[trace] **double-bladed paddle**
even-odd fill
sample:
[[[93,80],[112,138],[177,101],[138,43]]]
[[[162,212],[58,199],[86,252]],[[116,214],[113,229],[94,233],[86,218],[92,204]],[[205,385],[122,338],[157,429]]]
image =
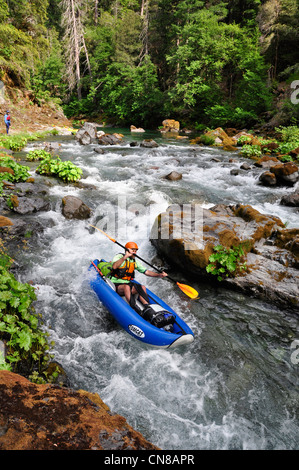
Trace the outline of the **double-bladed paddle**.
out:
[[[177,285],[186,295],[192,299],[196,299],[198,296],[198,292],[193,288],[192,287],[185,284],[180,283],[173,279],[168,275],[167,274],[167,279],[169,279],[177,284]],[[114,243],[126,250],[126,248],[116,240],[111,237],[106,233],[102,230],[97,227],[90,224],[89,223],[90,226],[104,234],[107,237]],[[136,257],[147,264],[158,272],[162,273],[162,271],[157,268],[153,265],[136,254],[135,255]]]

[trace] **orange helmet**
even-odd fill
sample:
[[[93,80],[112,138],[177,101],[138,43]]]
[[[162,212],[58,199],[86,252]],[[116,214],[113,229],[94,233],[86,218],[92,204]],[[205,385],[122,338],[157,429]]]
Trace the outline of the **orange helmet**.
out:
[[[138,245],[134,242],[128,242],[125,246],[125,248],[134,249],[138,250]]]

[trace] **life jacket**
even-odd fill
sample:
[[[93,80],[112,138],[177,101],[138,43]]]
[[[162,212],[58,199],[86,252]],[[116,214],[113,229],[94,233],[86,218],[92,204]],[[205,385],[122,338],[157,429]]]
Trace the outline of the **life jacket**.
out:
[[[113,276],[119,279],[127,280],[131,281],[130,280],[134,278],[136,265],[135,261],[130,259],[131,258],[127,258],[124,263],[126,264],[124,266],[117,269],[113,271]]]

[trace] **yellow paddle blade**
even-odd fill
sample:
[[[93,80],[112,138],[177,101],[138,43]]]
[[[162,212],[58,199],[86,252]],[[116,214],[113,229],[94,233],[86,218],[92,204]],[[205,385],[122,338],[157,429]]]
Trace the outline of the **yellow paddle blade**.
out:
[[[188,296],[193,299],[196,299],[199,295],[197,291],[193,288],[190,286],[177,282],[178,287]]]
[[[102,230],[97,227],[90,224],[87,224],[90,226],[94,228],[102,233],[107,237],[113,242],[115,243],[117,241],[111,237],[106,233]]]

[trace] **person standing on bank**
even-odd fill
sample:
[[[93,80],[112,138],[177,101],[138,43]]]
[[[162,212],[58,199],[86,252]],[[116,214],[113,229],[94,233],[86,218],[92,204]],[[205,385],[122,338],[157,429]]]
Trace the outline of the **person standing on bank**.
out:
[[[137,291],[136,287],[131,285],[130,282],[134,277],[135,269],[144,274],[151,277],[155,277],[164,278],[168,274],[164,272],[158,273],[151,271],[146,268],[136,259],[136,255],[138,248],[137,244],[134,242],[128,242],[125,246],[125,254],[119,254],[114,257],[112,261],[113,274],[110,279],[116,286],[116,292],[120,295],[124,295],[127,301],[131,304],[131,294],[139,294],[139,299],[145,306],[149,303],[145,286],[141,285],[143,293]]]
[[[10,122],[10,115],[9,111],[6,111],[4,118],[4,120],[6,127],[6,133],[9,134]]]

